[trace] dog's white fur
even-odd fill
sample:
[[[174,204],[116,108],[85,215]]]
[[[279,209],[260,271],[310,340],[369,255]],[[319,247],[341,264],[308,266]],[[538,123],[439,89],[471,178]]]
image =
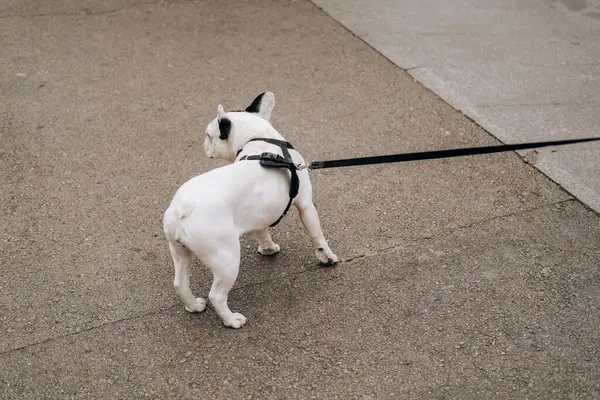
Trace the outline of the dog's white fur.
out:
[[[196,254],[202,262],[212,270],[213,282],[208,296],[215,310],[225,325],[234,328],[241,328],[247,320],[241,313],[232,313],[227,304],[227,297],[237,278],[240,261],[240,237],[251,232],[256,233],[259,245],[257,250],[264,255],[270,255],[280,252],[280,246],[272,241],[268,227],[281,216],[289,200],[290,172],[283,169],[267,169],[260,166],[258,161],[235,161],[244,155],[259,154],[266,152],[281,154],[280,147],[262,141],[248,142],[251,138],[272,138],[284,140],[269,121],[275,102],[272,92],[267,92],[262,95],[258,112],[224,112],[222,105],[218,106],[217,117],[207,125],[204,147],[208,157],[225,159],[233,163],[192,178],[179,188],[164,215],[164,230],[175,267],[174,287],[189,312],[202,312],[206,306],[206,299],[195,298],[190,289],[189,279],[192,255]],[[321,229],[318,215],[312,201],[312,188],[307,170],[298,171],[300,182],[299,192],[293,202],[300,214],[301,219],[315,246],[317,259],[324,264],[336,263],[338,259],[328,246]],[[232,122],[229,137],[225,140],[220,139],[219,121],[226,118]],[[296,164],[305,162],[297,151],[289,150]]]

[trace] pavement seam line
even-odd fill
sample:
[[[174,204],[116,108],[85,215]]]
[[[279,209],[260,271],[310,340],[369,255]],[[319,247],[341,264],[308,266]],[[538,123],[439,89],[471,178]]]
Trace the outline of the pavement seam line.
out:
[[[545,208],[569,202],[577,202],[577,200],[573,197],[561,200],[550,203],[543,204],[529,209],[496,216],[459,226],[457,228],[453,229],[445,234],[450,234],[456,231],[460,230],[467,229],[492,221],[509,217],[522,215]]]
[[[35,346],[49,342],[73,336],[117,323],[132,320],[164,311],[165,311],[176,306],[176,304],[172,304],[163,308],[155,310],[150,310],[144,313],[123,318],[88,327],[83,329],[51,337],[10,349],[0,352],[0,356],[8,354],[12,352],[26,349]]]
[[[579,202],[574,198],[569,198],[554,202],[543,204],[530,209],[524,210],[496,216],[481,220],[444,231],[437,235],[423,236],[405,240],[401,243],[397,243],[392,245],[377,249],[340,260],[340,264],[350,263],[358,259],[372,257],[376,255],[405,245],[407,242],[416,243],[423,240],[428,240],[434,237],[443,237],[464,229],[469,229],[475,226],[499,219],[522,215],[548,207],[550,207],[569,202]],[[22,350],[45,343],[73,336],[98,329],[107,326],[136,319],[166,311],[177,306],[176,302],[165,307],[154,310],[150,310],[141,314],[133,315],[86,328],[84,329],[48,338],[11,349],[0,352],[0,356],[16,351]],[[320,266],[318,267],[310,267],[301,271],[284,275],[274,278],[233,288],[230,292],[238,291],[243,289],[258,286],[267,283],[275,282],[279,281],[311,272],[336,267]],[[208,301],[207,308],[213,309]]]
[[[471,228],[496,220],[523,215],[545,208],[550,207],[569,202],[577,202],[576,198],[569,198],[558,201],[544,204],[525,210],[517,211],[480,220],[453,228],[444,230],[437,235],[422,236],[405,240],[401,243],[397,243],[383,248],[372,250],[368,252],[349,257],[341,261],[342,263],[351,262],[357,259],[371,257],[380,253],[391,250],[404,245],[405,243],[410,242],[415,243],[424,240],[428,240],[437,237],[442,237],[450,235],[458,231]]]
[[[110,321],[97,325],[91,326],[87,328],[47,338],[34,342],[0,352],[0,356],[16,351],[23,350],[35,346],[49,342],[91,331],[115,324],[132,320],[159,313],[170,309],[176,307],[179,303],[174,303],[162,308],[148,311],[141,314],[134,315]],[[276,281],[295,276],[327,267],[310,267],[306,269],[295,273],[293,273],[255,283],[233,288],[230,292],[237,291],[246,288],[257,286],[262,284]],[[207,308],[213,309],[210,304],[210,302],[207,302]],[[345,260],[340,261],[345,263]]]

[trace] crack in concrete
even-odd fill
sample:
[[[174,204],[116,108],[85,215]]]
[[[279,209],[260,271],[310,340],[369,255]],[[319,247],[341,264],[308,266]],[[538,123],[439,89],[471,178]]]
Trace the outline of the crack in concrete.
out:
[[[160,1],[154,1],[152,2],[139,2],[133,3],[127,7],[111,9],[107,10],[99,11],[92,11],[84,8],[82,11],[74,13],[65,12],[53,13],[46,13],[22,15],[19,14],[15,15],[0,15],[0,19],[13,18],[33,18],[37,17],[60,16],[93,16],[109,14],[118,12],[128,10],[140,5],[151,5],[158,4]]]
[[[453,228],[444,230],[436,235],[426,235],[405,240],[400,243],[397,243],[383,248],[377,249],[361,254],[349,257],[341,261],[342,263],[349,262],[362,258],[368,258],[383,252],[391,250],[404,245],[408,242],[416,243],[417,242],[430,239],[434,237],[442,237],[450,235],[460,230],[469,229],[496,220],[504,219],[514,216],[519,216],[545,208],[550,207],[564,203],[573,201],[577,201],[574,197],[550,203],[546,203],[532,208],[520,211],[516,211],[511,213],[499,215],[480,220]]]
[[[514,216],[518,216],[527,214],[531,212],[537,211],[544,208],[550,207],[569,202],[577,201],[575,198],[571,197],[570,198],[558,201],[551,203],[543,204],[533,208],[521,211],[517,211],[510,213],[498,216],[491,217],[486,219],[460,226],[444,235],[447,235],[459,230],[468,229],[477,226],[482,225],[489,222]]]
[[[150,310],[141,314],[135,315],[130,315],[130,316],[96,325],[91,326],[86,328],[47,338],[34,342],[0,352],[0,356],[2,356],[17,351],[26,349],[35,346],[73,336],[117,323],[133,320],[165,311],[176,306],[178,304],[172,304],[159,310]]]
[[[405,240],[401,242],[342,259],[339,264],[349,263],[359,259],[372,257],[387,251],[395,249],[401,246],[405,246],[407,242],[414,243],[424,240],[428,240],[434,237],[444,237],[460,230],[472,228],[496,220],[522,215],[542,209],[573,201],[578,202],[574,197],[550,203],[543,204],[536,207],[520,211],[513,212],[488,218],[463,225],[443,231],[436,235],[426,235]],[[92,326],[76,331],[44,339],[0,352],[0,356],[10,353],[53,341],[102,328],[110,325],[133,320],[160,313],[178,306],[180,302],[176,302],[159,309],[146,311],[140,314],[134,315]],[[285,279],[320,270],[334,268],[334,266],[313,266],[298,272],[282,275],[276,278],[268,279],[238,287],[232,289],[231,292],[262,285],[268,283],[280,281]],[[206,307],[212,309],[209,302]]]

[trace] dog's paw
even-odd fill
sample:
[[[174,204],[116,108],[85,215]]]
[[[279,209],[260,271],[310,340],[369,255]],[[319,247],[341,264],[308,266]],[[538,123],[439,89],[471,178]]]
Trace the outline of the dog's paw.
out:
[[[320,264],[328,266],[333,265],[339,262],[339,260],[337,256],[329,249],[318,248],[315,253],[317,258],[318,259]]]
[[[202,298],[195,298],[195,303],[191,308],[187,306],[185,306],[185,310],[188,312],[192,313],[196,313],[204,311],[206,307],[206,300]]]
[[[268,256],[276,254],[280,252],[281,250],[280,246],[277,244],[273,243],[273,246],[265,248],[259,245],[258,250],[259,253],[264,256]]]
[[[241,328],[246,322],[246,317],[240,313],[232,313],[230,317],[227,320],[223,320],[224,325],[235,329]]]

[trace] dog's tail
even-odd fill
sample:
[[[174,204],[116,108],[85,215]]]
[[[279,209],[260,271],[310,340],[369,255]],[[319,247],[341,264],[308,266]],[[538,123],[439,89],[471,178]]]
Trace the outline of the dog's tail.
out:
[[[167,240],[172,243],[178,243],[185,246],[187,235],[183,223],[184,220],[191,215],[193,208],[192,204],[187,203],[176,207],[167,209],[164,218],[164,230]]]

